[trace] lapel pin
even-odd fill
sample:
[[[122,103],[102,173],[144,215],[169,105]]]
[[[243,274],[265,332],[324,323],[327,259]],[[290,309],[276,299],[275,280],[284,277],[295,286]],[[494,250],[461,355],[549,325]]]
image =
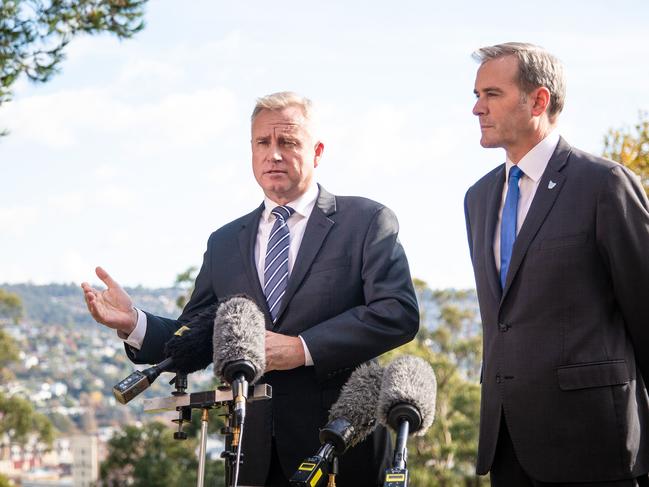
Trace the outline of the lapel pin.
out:
[[[548,189],[553,189],[556,185],[556,183],[554,181],[550,180],[548,184]]]

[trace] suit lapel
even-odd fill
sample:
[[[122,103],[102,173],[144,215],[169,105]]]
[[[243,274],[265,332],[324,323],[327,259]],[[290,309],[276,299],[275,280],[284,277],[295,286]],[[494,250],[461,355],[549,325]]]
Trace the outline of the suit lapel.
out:
[[[489,185],[490,189],[488,196],[486,210],[486,219],[484,241],[484,248],[485,268],[490,287],[497,301],[501,301],[502,292],[499,275],[495,262],[494,251],[494,241],[499,209],[501,204],[503,187],[505,180],[505,164],[494,175],[495,179],[493,183]]]
[[[564,186],[565,176],[561,171],[565,165],[571,150],[570,146],[561,138],[543,174],[528,213],[514,244],[512,255],[502,299],[504,299],[531,243],[538,232]]]
[[[252,290],[254,295],[253,298],[266,315],[270,316],[264,293],[260,283],[254,258],[256,240],[259,223],[265,205],[263,204],[249,215],[251,216],[241,226],[238,236],[239,249],[241,254],[241,259]],[[266,323],[270,322],[267,318]]]
[[[332,214],[336,211],[336,204],[335,197],[319,185],[319,194],[315,205],[309,218],[296,260],[291,273],[285,293],[282,299],[278,313],[277,322],[279,322],[284,311],[305,277],[331,228],[333,227],[334,223],[328,216]]]

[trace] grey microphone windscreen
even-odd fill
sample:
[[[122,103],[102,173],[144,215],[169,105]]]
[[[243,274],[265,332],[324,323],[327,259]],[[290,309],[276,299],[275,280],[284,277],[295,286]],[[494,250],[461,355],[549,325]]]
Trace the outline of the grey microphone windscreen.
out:
[[[377,362],[369,362],[359,366],[351,375],[342,388],[339,397],[329,410],[329,421],[339,418],[346,418],[354,429],[348,446],[353,446],[365,439],[376,427],[376,409],[378,401],[383,373],[383,369]]]
[[[234,296],[224,301],[217,309],[214,320],[213,350],[214,356],[214,374],[222,381],[230,382],[231,378],[228,373],[228,369],[236,368],[243,370],[249,383],[255,383],[263,374],[266,366],[265,353],[265,317],[254,301],[245,296]],[[243,368],[236,365],[241,364]]]
[[[398,407],[407,412],[409,406],[415,409],[419,416],[418,420],[411,421],[410,434],[423,435],[433,422],[435,413],[436,393],[437,386],[435,374],[429,363],[422,359],[411,355],[405,355],[397,358],[386,367],[383,377],[380,396],[377,409],[377,416],[380,423],[397,430],[394,415],[389,414]]]

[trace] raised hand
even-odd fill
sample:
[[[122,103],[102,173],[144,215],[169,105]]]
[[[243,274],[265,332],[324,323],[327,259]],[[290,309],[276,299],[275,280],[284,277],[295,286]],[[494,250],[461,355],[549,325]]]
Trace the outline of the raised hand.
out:
[[[93,318],[99,323],[114,329],[126,336],[130,334],[136,326],[137,320],[137,311],[133,308],[133,304],[131,298],[122,288],[102,267],[96,267],[96,276],[107,286],[107,290],[99,291],[93,288],[86,282],[81,284],[88,309]]]

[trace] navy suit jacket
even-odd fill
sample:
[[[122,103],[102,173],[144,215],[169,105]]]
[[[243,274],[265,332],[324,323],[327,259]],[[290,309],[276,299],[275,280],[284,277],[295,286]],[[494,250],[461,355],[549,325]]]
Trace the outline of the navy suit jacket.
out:
[[[465,201],[467,230],[481,313],[484,337],[480,438],[477,471],[482,475],[491,468],[503,410],[518,460],[531,477],[542,482],[592,482],[635,477],[649,471],[649,401],[646,385],[649,373],[649,203],[637,177],[621,165],[578,151],[561,139],[543,175],[526,218],[515,242],[505,286],[502,290],[494,261],[493,244],[505,175],[505,165],[497,167],[468,190]]]
[[[252,212],[222,227],[210,236],[201,269],[196,279],[194,293],[177,321],[148,315],[147,331],[140,351],[126,347],[131,360],[142,363],[160,362],[165,343],[180,325],[189,322],[196,313],[220,299],[239,294],[249,295],[265,313],[267,329],[290,336],[302,335],[313,358],[314,366],[267,373],[259,380],[273,385],[273,400],[251,403],[243,443],[245,459],[240,478],[241,485],[263,485],[269,467],[271,436],[274,435],[280,461],[285,474],[290,477],[304,458],[315,453],[319,446],[318,431],[327,421],[328,411],[354,367],[412,339],[418,330],[419,312],[406,257],[398,238],[398,224],[395,216],[388,208],[365,198],[335,196],[320,188],[318,199],[310,217],[284,295],[276,324],[272,323],[254,261],[254,247],[263,204]],[[338,482],[340,486],[371,486],[381,483],[382,470],[389,455],[386,431],[379,427],[373,436],[350,451],[342,458]]]

